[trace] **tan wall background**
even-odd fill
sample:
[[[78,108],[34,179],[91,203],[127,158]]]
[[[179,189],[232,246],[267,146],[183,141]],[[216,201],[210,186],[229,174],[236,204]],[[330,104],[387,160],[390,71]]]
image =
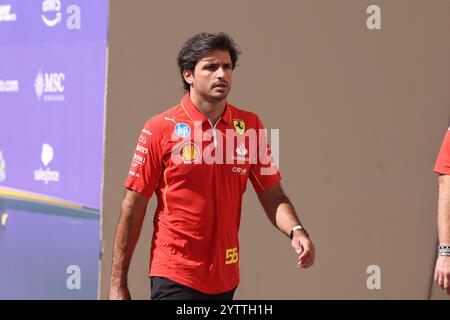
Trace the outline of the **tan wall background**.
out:
[[[110,7],[109,55],[104,198],[102,234],[104,252],[101,267],[101,299],[107,296],[113,236],[124,191],[122,183],[127,173],[139,131],[147,119],[178,103],[183,95],[175,58],[185,40],[197,32],[223,31],[232,35],[243,51],[234,79],[234,85],[229,101],[238,106],[258,113],[267,128],[280,128],[280,164],[284,189],[296,207],[302,221],[308,228],[316,245],[317,261],[311,270],[296,269],[296,257],[287,238],[270,225],[250,185],[245,195],[242,214],[240,263],[242,279],[235,298],[242,299],[420,299],[445,297],[431,282],[434,267],[436,236],[437,180],[432,170],[436,155],[450,118],[450,0],[421,1],[303,0],[288,1],[248,0],[210,1],[112,0]],[[133,298],[145,299],[149,298],[148,261],[155,202],[152,198],[129,274],[129,283]],[[367,8],[371,3],[381,7],[381,30],[367,30]],[[368,265],[378,265],[381,269],[381,290],[369,290],[366,285]]]

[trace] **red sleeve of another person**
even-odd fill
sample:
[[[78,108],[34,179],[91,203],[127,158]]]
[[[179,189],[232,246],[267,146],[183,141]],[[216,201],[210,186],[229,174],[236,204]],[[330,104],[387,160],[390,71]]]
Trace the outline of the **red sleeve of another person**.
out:
[[[445,136],[434,168],[434,172],[441,174],[443,174],[450,175],[450,127]]]
[[[256,130],[257,128],[258,146],[257,148],[258,152],[257,159],[256,163],[251,165],[250,173],[249,177],[252,184],[256,192],[256,194],[267,190],[279,183],[281,179],[281,176],[277,167],[274,162],[270,146],[266,137],[263,130],[264,128],[259,118],[257,118],[257,123]],[[278,141],[275,141],[277,145],[271,146],[277,148],[276,150],[278,151]]]
[[[149,120],[141,131],[133,157],[128,175],[124,183],[124,186],[129,189],[133,190],[144,195],[144,196],[151,197],[159,181],[160,174],[162,169],[162,162],[163,154],[161,133],[160,133],[153,120]]]

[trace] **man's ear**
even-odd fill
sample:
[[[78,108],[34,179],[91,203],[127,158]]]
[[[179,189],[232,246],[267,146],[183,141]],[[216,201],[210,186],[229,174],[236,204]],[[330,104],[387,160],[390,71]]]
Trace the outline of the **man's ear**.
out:
[[[191,85],[193,84],[194,78],[194,74],[192,70],[185,69],[183,72],[183,77],[186,82]]]

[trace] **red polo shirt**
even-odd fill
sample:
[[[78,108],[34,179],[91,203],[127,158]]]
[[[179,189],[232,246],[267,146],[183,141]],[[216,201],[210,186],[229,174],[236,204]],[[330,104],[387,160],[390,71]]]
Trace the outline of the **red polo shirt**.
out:
[[[270,148],[262,131],[263,125],[255,114],[241,110],[227,103],[223,115],[214,126],[195,106],[186,93],[180,104],[146,122],[140,135],[129,173],[124,186],[149,197],[155,192],[158,204],[154,215],[154,232],[152,241],[149,276],[163,276],[204,293],[213,294],[229,291],[239,284],[239,247],[238,234],[240,222],[242,197],[249,178],[257,194],[278,184],[281,178],[277,169],[272,160]]]
[[[434,170],[437,173],[443,174],[450,175],[450,126],[449,129],[446,134],[443,141],[437,160],[435,165]]]

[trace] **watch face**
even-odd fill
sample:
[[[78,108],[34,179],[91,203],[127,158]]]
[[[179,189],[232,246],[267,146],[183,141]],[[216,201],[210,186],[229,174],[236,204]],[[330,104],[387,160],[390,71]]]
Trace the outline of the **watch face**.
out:
[[[300,230],[302,230],[309,238],[309,234],[303,226],[299,225],[297,226],[296,226],[291,230],[290,237],[292,240],[295,231]]]

